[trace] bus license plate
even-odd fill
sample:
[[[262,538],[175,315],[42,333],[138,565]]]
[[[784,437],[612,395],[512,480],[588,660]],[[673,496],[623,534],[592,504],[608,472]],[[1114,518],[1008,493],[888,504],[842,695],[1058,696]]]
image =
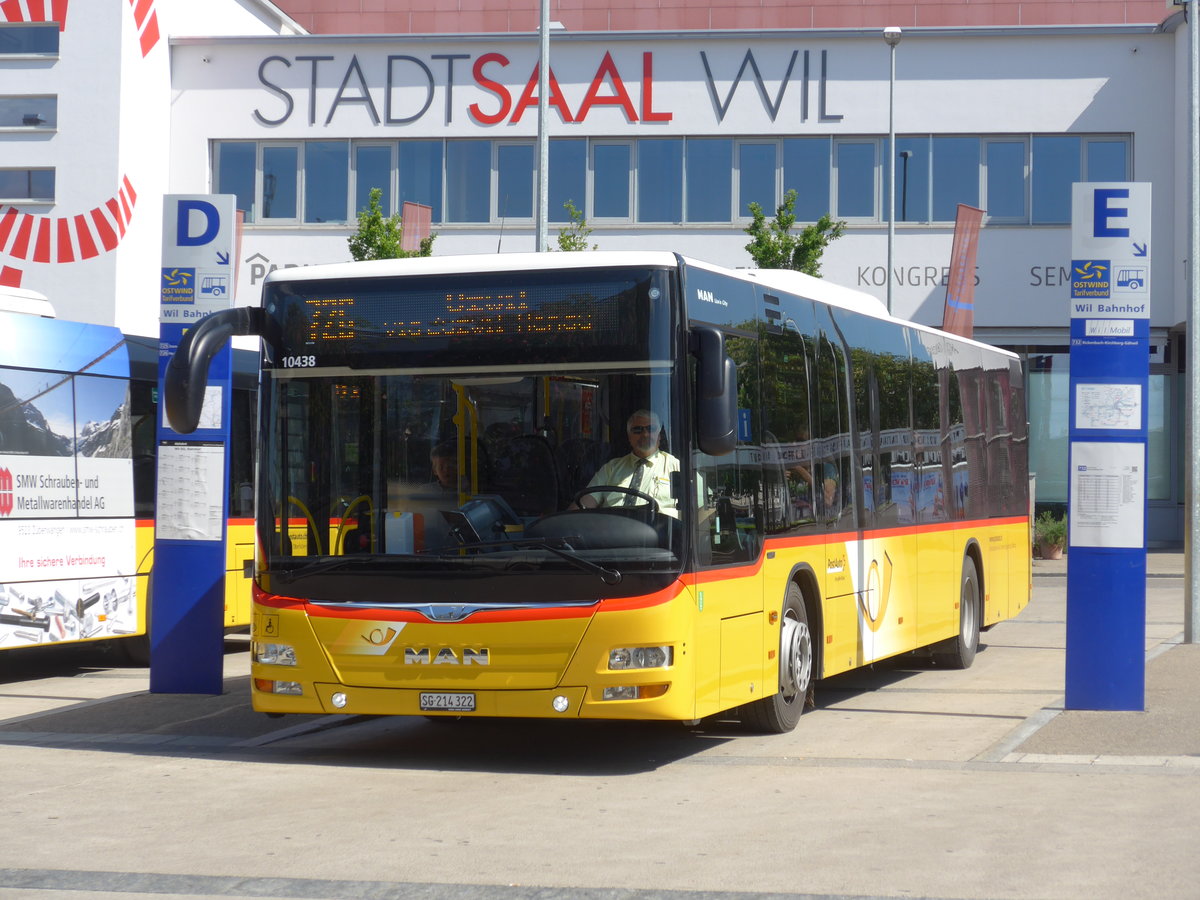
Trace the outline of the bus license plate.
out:
[[[422,692],[419,697],[420,711],[440,711],[471,712],[475,711],[475,693],[452,693],[442,692],[436,693]]]

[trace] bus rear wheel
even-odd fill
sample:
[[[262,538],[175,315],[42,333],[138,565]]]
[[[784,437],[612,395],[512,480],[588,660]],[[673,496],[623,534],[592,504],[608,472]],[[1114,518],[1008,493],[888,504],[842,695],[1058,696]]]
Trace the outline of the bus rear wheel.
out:
[[[771,696],[763,698],[743,707],[741,718],[744,725],[755,730],[772,733],[787,733],[795,728],[809,700],[812,689],[814,662],[813,638],[808,622],[803,593],[799,586],[793,582],[789,585],[782,612],[779,653],[779,691]]]
[[[933,656],[935,662],[948,668],[965,669],[970,667],[975,657],[979,641],[981,617],[980,590],[978,572],[974,560],[968,555],[964,560],[960,586],[960,598],[959,602],[960,624],[958,636],[935,646]]]

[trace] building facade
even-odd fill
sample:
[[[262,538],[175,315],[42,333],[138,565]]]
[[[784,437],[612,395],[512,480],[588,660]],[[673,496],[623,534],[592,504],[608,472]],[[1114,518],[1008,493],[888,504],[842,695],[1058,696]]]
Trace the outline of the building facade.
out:
[[[896,132],[896,215],[890,283],[893,312],[926,324],[941,323],[957,204],[985,209],[976,275],[976,337],[1022,352],[1029,362],[1032,457],[1039,502],[1065,502],[1071,186],[1074,181],[1145,181],[1153,185],[1152,353],[1149,540],[1176,543],[1182,536],[1183,382],[1178,338],[1186,317],[1187,192],[1186,34],[1181,15],[1156,2],[819,3],[778,6],[730,2],[643,8],[590,0],[551,4],[549,197],[551,242],[577,208],[600,249],[669,249],[732,267],[752,265],[745,248],[751,201],[771,212],[791,189],[802,224],[829,212],[848,227],[824,254],[823,276],[884,298],[888,291],[889,116]],[[357,4],[288,0],[271,20],[269,4],[230,3],[222,30],[178,17],[175,28],[143,57],[135,3],[78,4],[104,21],[108,41],[123,55],[110,112],[88,106],[92,135],[112,145],[96,165],[87,138],[40,159],[58,174],[52,198],[3,198],[21,216],[41,202],[51,242],[36,262],[40,223],[0,231],[0,264],[25,272],[25,285],[52,295],[62,315],[113,322],[144,334],[154,329],[162,193],[234,193],[245,215],[236,302],[256,303],[262,280],[274,267],[346,260],[357,211],[376,187],[389,213],[408,200],[430,206],[435,255],[533,250],[537,116],[537,4],[482,0],[443,11],[390,0]],[[118,235],[126,169],[153,173],[143,184],[119,248],[84,262],[74,222],[94,223],[85,191],[115,180],[116,213],[103,195],[95,204]],[[30,70],[23,91],[58,94],[64,133],[70,106],[89,95],[65,65],[73,19],[63,33],[53,92]],[[894,51],[881,39],[885,24],[905,29]],[[0,142],[0,168],[9,169],[12,147],[7,133]],[[159,13],[187,8],[158,0]]]

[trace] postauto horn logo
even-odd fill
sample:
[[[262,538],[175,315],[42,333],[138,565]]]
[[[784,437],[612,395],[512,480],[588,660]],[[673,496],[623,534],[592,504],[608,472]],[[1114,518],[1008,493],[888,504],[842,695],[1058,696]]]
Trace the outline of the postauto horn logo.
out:
[[[11,472],[8,468],[0,468],[0,516],[8,516],[12,513],[13,507],[13,480]]]

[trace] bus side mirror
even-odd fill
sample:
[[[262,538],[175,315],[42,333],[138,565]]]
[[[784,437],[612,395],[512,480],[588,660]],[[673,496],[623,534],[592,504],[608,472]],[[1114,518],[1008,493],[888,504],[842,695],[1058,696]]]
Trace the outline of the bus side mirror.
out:
[[[223,310],[207,315],[185,333],[164,374],[164,403],[167,419],[172,429],[181,434],[191,434],[198,425],[203,405],[210,363],[231,336],[265,336],[266,317],[262,308],[238,307]]]
[[[697,356],[696,381],[696,417],[699,449],[710,456],[726,456],[735,449],[737,440],[737,382],[736,363],[725,354],[724,335],[714,327],[702,326],[692,330],[692,352]]]

